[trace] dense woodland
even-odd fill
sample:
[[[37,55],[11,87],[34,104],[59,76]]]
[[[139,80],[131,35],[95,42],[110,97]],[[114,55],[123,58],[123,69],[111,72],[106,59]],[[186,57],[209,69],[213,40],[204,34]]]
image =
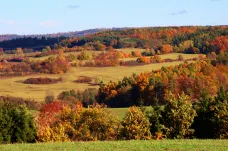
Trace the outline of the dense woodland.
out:
[[[69,38],[62,40],[58,37],[47,38],[37,37],[33,38],[29,37],[0,42],[0,47],[7,48],[12,48],[16,49],[18,47],[27,48],[34,48],[33,52],[34,51],[43,49],[40,46],[50,45],[53,49],[55,44],[57,44],[59,48],[62,47],[66,47],[70,48],[74,47],[83,46],[87,49],[98,50],[98,51],[109,50],[113,48],[144,48],[149,49],[151,53],[155,52],[164,54],[165,53],[175,52],[196,53],[202,53],[206,54],[209,52],[214,52],[219,53],[219,51],[226,51],[227,45],[228,26],[187,26],[185,27],[168,27],[134,28],[113,29],[101,31],[94,34],[91,34],[84,36]],[[38,46],[41,48],[36,49]]]
[[[65,44],[60,42],[65,39],[75,38],[80,36],[84,36],[94,34],[98,32],[107,30],[109,29],[105,29],[101,28],[102,29],[94,29],[79,31],[74,32],[58,33],[54,34],[34,35],[0,35],[0,47],[7,51],[15,49],[19,47],[25,49],[32,49],[32,51],[40,51],[46,46],[50,46],[53,48],[54,48],[54,44],[60,44],[59,46],[65,47],[67,45]],[[113,30],[120,30],[122,29],[117,29],[113,28]]]

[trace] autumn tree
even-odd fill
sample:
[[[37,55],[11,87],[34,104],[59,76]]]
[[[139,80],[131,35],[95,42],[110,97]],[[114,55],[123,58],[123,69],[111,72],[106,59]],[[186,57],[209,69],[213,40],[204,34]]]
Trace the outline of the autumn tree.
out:
[[[212,47],[216,52],[217,53],[225,53],[223,52],[227,51],[228,47],[228,36],[218,36],[220,37],[216,37],[211,43]]]
[[[163,45],[162,45],[160,50],[162,54],[170,53],[173,52],[173,46],[172,46],[169,44],[165,44]]]
[[[120,129],[120,134],[119,134],[121,139],[128,140],[146,140],[151,139],[150,126],[149,120],[147,118],[144,114],[139,108],[135,107],[130,107],[123,120],[121,124],[122,126],[121,131]]]
[[[23,55],[23,53],[24,53],[22,48],[17,48],[16,51],[16,55],[19,57]]]
[[[191,40],[187,40],[185,41],[184,41],[180,43],[179,43],[178,47],[179,45],[179,52],[185,52],[187,49],[195,47],[194,46],[194,42]]]

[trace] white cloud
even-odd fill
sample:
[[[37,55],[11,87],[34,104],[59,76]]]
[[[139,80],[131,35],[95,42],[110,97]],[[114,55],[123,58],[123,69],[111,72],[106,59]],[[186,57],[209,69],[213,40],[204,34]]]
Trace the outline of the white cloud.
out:
[[[212,2],[219,2],[223,0],[221,0],[209,0]]]
[[[176,12],[174,12],[172,14],[173,16],[180,15],[188,14],[188,12],[184,9]]]
[[[81,6],[77,5],[68,5],[67,8],[70,9],[77,9]]]
[[[16,23],[16,21],[14,20],[0,20],[0,24],[11,25],[17,24]]]
[[[57,21],[53,20],[44,20],[46,21],[41,21],[40,24],[40,26],[45,27],[53,27],[57,25]]]

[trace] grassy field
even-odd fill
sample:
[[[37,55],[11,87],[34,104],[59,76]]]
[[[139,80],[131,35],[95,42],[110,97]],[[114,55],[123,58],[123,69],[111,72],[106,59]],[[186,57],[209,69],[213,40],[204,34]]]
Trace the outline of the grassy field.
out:
[[[183,62],[171,62],[173,63],[168,63],[152,64],[140,66],[124,67],[125,66],[111,67],[103,67],[105,68],[97,67],[72,67],[68,72],[64,74],[52,75],[45,74],[35,75],[29,76],[15,77],[4,79],[0,79],[0,96],[8,96],[6,95],[17,97],[27,98],[34,99],[37,101],[43,101],[47,93],[52,92],[56,96],[62,92],[73,89],[78,90],[83,90],[87,88],[98,88],[98,86],[92,86],[88,84],[84,84],[72,82],[80,76],[88,76],[92,78],[98,78],[102,79],[106,83],[110,81],[110,80],[115,81],[121,80],[125,76],[129,76],[134,73],[138,74],[144,72],[149,72],[153,70],[159,69],[163,66],[177,65]],[[39,85],[23,84],[22,82],[28,78],[35,78],[37,77],[46,77],[57,78],[62,77],[63,81],[55,84],[43,85]],[[175,53],[173,54],[168,54],[161,57],[165,58],[174,58],[180,55]],[[185,54],[183,58],[193,58],[198,55],[189,55]]]
[[[30,144],[26,144],[4,145],[0,145],[0,150],[3,151],[44,151],[42,150],[49,151],[226,151],[228,147],[228,140],[166,140],[158,141],[153,140],[149,141],[122,141],[88,142],[81,142],[53,143],[46,143]]]
[[[108,108],[111,110],[112,114],[118,117],[120,121],[121,120],[123,119],[125,115],[128,110],[128,108]],[[147,111],[150,111],[152,108],[149,106],[148,106],[144,108],[146,112]]]
[[[106,83],[111,80],[116,81],[120,80],[125,76],[129,76],[133,74],[131,73],[136,73],[138,74],[144,72],[148,72],[154,70],[159,69],[163,66],[177,65],[183,62],[173,62],[171,63],[151,64],[142,66],[126,67],[121,66],[115,67],[104,67],[106,68],[92,67],[80,68],[72,67],[68,72],[64,74],[52,75],[47,75],[47,74],[27,76],[20,77],[16,77],[4,79],[0,79],[0,95],[6,96],[7,95],[18,97],[28,98],[32,98],[38,101],[43,101],[48,91],[52,91],[55,95],[57,95],[63,91],[71,90],[72,89],[79,90],[83,90],[90,87],[94,87],[87,84],[83,84],[72,82],[75,80],[80,76],[88,76],[94,78],[98,77],[100,78]],[[55,84],[43,85],[33,85],[23,84],[22,82],[28,78],[32,78],[33,77],[50,77],[55,78],[62,77],[63,81]]]
[[[122,120],[123,119],[125,115],[128,110],[128,108],[110,108],[111,111],[113,115],[117,116],[119,119],[120,120]]]

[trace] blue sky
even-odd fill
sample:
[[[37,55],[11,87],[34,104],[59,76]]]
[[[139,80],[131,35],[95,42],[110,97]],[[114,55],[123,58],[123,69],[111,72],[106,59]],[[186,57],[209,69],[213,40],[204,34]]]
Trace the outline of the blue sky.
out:
[[[228,25],[228,0],[1,0],[0,9],[0,34],[38,34],[62,32],[85,30],[85,29],[100,28],[125,27],[136,27],[159,26],[165,26],[196,25]]]

